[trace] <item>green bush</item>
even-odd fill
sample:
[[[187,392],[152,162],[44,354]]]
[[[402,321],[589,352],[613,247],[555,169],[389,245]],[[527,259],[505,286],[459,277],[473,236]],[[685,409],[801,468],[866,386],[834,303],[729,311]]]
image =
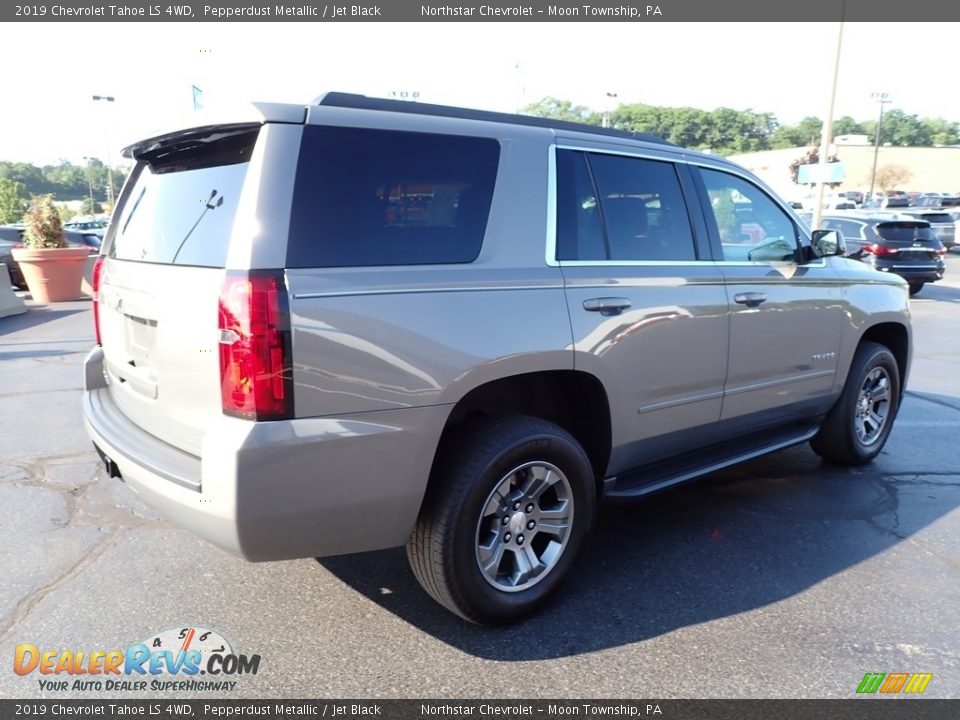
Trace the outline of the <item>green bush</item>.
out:
[[[32,202],[25,219],[27,226],[23,238],[24,247],[32,249],[57,248],[64,248],[68,246],[63,230],[59,212],[53,201],[52,195],[33,196]]]

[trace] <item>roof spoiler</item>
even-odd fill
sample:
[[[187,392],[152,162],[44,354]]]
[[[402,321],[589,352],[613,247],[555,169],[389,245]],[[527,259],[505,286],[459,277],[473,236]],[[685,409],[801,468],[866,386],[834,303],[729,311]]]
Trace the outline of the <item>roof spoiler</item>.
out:
[[[197,115],[204,121],[203,125],[173,131],[151,137],[125,147],[122,152],[123,157],[137,159],[151,150],[188,136],[207,137],[220,130],[229,132],[239,128],[248,128],[265,123],[303,124],[306,119],[307,108],[305,106],[286,103],[254,102],[240,105],[234,110]]]

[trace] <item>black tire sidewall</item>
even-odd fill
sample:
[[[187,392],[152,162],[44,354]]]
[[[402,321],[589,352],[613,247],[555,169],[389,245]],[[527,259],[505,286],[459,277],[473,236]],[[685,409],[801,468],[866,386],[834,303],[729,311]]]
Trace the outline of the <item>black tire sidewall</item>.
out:
[[[507,444],[487,461],[466,493],[456,522],[452,540],[453,574],[454,585],[460,589],[461,598],[468,606],[468,613],[487,622],[508,622],[526,613],[545,600],[562,581],[574,560],[593,520],[595,497],[593,475],[585,454],[577,443],[563,433],[541,429]],[[508,592],[497,590],[484,578],[476,560],[476,540],[477,526],[483,506],[490,493],[508,472],[520,465],[538,460],[549,462],[562,471],[569,481],[573,500],[574,514],[568,542],[558,563],[542,581],[524,591]]]

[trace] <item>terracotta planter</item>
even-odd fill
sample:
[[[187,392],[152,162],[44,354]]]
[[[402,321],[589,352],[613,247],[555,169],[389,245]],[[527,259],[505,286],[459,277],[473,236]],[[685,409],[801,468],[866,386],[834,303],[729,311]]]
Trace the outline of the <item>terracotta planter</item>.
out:
[[[91,252],[84,247],[42,249],[12,248],[13,258],[19,263],[33,300],[42,304],[46,303],[79,299],[81,295],[81,287],[86,261]]]

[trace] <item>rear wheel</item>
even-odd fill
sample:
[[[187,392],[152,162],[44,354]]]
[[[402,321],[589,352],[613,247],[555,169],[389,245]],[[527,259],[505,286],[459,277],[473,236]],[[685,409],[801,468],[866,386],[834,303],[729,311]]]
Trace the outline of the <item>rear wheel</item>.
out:
[[[436,601],[468,620],[483,623],[506,623],[520,618],[545,601],[567,573],[592,522],[596,504],[593,472],[584,450],[570,434],[555,424],[527,416],[513,416],[470,424],[445,441],[437,461],[421,513],[407,546],[407,555],[416,579]]]
[[[921,291],[925,284],[924,282],[920,282],[916,283],[909,283],[909,292],[912,297]]]
[[[841,396],[825,420],[816,436],[811,441],[812,449],[825,460],[839,464],[855,466],[868,463],[878,455],[889,436],[898,408],[900,393],[900,377],[896,360],[888,348],[874,342],[862,342],[856,352]]]

